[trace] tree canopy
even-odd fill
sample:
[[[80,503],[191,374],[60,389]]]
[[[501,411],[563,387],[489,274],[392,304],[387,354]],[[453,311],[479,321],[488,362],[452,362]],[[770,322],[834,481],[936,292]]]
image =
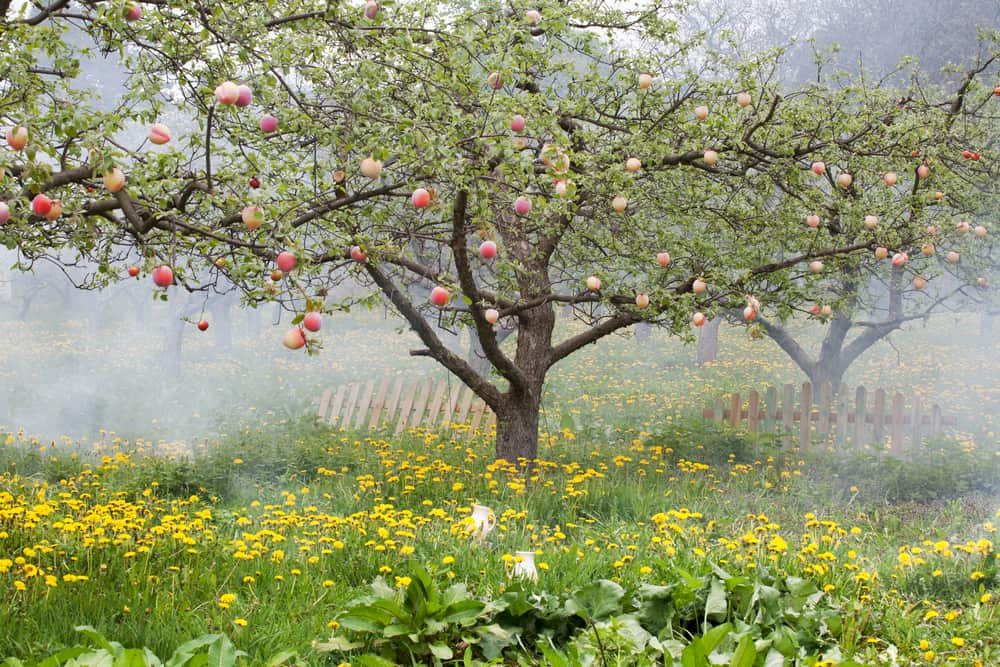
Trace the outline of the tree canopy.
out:
[[[151,274],[160,291],[240,289],[249,302],[278,301],[299,315],[285,345],[315,347],[322,338],[306,312],[335,312],[355,302],[331,300],[328,290],[343,280],[360,281],[404,316],[425,346],[410,353],[430,355],[474,390],[497,414],[497,455],[510,460],[535,457],[542,386],[549,368],[585,345],[644,320],[686,336],[703,313],[740,307],[748,317],[788,318],[823,295],[823,278],[864,265],[884,267],[878,247],[896,259],[895,276],[914,270],[915,248],[932,236],[939,247],[961,253],[960,263],[940,265],[968,283],[992,241],[975,234],[975,217],[996,204],[990,131],[996,107],[994,55],[981,56],[954,92],[919,83],[903,92],[876,80],[831,78],[790,90],[776,80],[777,52],[741,59],[713,52],[679,30],[680,7],[666,3],[540,2],[531,6],[495,1],[417,3],[63,2],[7,8],[0,40],[0,124],[10,127],[3,166],[0,242],[18,251],[23,269],[43,258],[74,268],[82,286],[100,286],[139,271]],[[79,59],[89,52],[119,55],[128,89],[111,109],[98,109],[93,90],[77,78]],[[428,319],[473,326],[496,375],[485,379],[443,343]],[[416,277],[439,286],[426,302],[404,287]],[[556,307],[569,305],[584,315],[585,325],[556,319]],[[512,344],[499,345],[494,327],[498,321],[517,329]],[[66,37],[70,30],[87,35],[87,46]],[[974,220],[965,235],[955,218]]]

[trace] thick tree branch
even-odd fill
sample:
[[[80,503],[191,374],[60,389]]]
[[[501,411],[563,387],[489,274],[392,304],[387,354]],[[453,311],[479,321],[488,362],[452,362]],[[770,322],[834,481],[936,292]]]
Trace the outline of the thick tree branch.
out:
[[[641,321],[642,317],[636,313],[626,311],[622,311],[597,325],[552,347],[549,362],[549,367],[583,347],[619,330]]]

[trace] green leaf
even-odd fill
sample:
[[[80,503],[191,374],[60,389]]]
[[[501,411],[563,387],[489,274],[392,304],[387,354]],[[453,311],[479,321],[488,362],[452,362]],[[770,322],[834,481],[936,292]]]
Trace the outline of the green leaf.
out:
[[[702,636],[700,642],[706,653],[711,653],[718,645],[732,630],[732,625],[729,623],[725,623],[709,630]]]
[[[583,587],[574,593],[566,603],[566,608],[569,613],[578,615],[587,620],[600,620],[621,610],[621,601],[624,596],[624,589],[616,583],[608,580],[598,580]]]
[[[207,658],[207,665],[210,667],[234,667],[238,656],[244,653],[237,651],[231,640],[226,635],[220,635],[218,639],[209,646]]]
[[[694,639],[683,651],[681,657],[681,663],[682,667],[706,667],[708,664],[707,652],[699,639]]]
[[[439,620],[445,623],[457,623],[461,624],[476,618],[482,613],[486,606],[483,602],[470,599],[457,602],[447,607],[439,618]]]
[[[728,605],[724,584],[719,579],[713,578],[711,581],[709,593],[706,602],[706,614],[710,620],[722,620],[726,618]]]
[[[353,642],[342,636],[335,636],[324,642],[317,642],[313,647],[320,652],[347,652],[363,646],[363,643]],[[277,656],[268,664],[280,664],[280,662],[274,662],[278,656]],[[281,657],[284,653],[278,655]]]
[[[81,633],[91,641],[94,645],[107,651],[113,655],[117,654],[115,647],[99,632],[91,626],[87,625],[74,627],[75,631]]]
[[[436,642],[428,645],[430,652],[439,659],[444,660],[451,660],[454,656],[453,650],[445,644],[440,642]]]
[[[740,640],[730,662],[730,667],[753,667],[756,660],[757,653],[753,639],[749,634],[745,634]]]
[[[397,667],[396,663],[393,662],[379,656],[370,654],[366,654],[358,657],[352,657],[351,661],[352,665],[355,664],[365,667]]]

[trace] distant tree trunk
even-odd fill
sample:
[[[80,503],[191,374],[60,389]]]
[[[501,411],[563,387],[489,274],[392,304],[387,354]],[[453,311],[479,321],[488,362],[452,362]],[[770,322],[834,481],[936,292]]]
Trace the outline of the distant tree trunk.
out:
[[[227,352],[231,350],[232,346],[232,323],[231,312],[232,300],[227,296],[222,296],[210,301],[209,310],[211,314],[211,326],[214,333],[214,345],[217,352]]]
[[[647,321],[642,321],[635,325],[634,330],[634,338],[637,344],[644,345],[651,339],[652,325]]]
[[[165,332],[162,359],[163,372],[166,376],[175,378],[181,375],[183,334],[187,325],[183,318],[189,318],[199,311],[199,305],[197,301],[192,301],[187,294],[177,294],[172,297],[169,318],[165,326]]]
[[[717,357],[719,346],[719,329],[723,317],[715,317],[704,324],[699,330],[697,342],[697,362],[700,367],[709,362],[715,361]]]

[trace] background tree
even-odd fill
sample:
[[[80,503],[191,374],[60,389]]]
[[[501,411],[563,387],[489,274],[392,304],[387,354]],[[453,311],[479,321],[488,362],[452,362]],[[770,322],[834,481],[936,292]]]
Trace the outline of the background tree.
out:
[[[895,92],[864,82],[788,90],[775,79],[778,64],[769,54],[741,61],[720,54],[691,58],[700,42],[681,36],[676,9],[654,1],[626,10],[608,9],[604,2],[543,3],[534,11],[498,2],[443,2],[417,6],[337,5],[184,2],[167,4],[69,3],[57,0],[48,6],[6,11],[0,58],[7,82],[0,93],[0,114],[12,130],[2,196],[11,212],[0,238],[26,261],[72,256],[93,262],[80,283],[99,287],[118,279],[129,265],[170,268],[175,284],[192,292],[223,291],[232,283],[252,302],[272,301],[300,314],[324,308],[329,313],[388,300],[424,343],[410,354],[429,355],[473,389],[497,414],[497,456],[511,460],[535,457],[542,386],[549,368],[584,346],[644,320],[687,336],[694,311],[717,312],[745,304],[754,312],[786,317],[821,294],[820,275],[853,267],[883,241],[901,249],[924,228],[927,190],[918,180],[897,195],[880,195],[915,214],[893,218],[893,236],[880,241],[863,226],[864,204],[886,169],[916,170],[905,133],[918,133],[927,158],[937,159],[941,113],[932,97],[898,105]],[[97,111],[89,91],[77,83],[79,47],[58,38],[72,24],[86,32],[100,51],[122,53],[128,90],[114,109]],[[447,346],[427,318],[473,327],[496,376],[492,382]],[[956,128],[979,133],[978,110],[993,99],[984,69],[969,79]],[[803,207],[819,197],[836,209],[826,235],[803,224]],[[194,130],[176,131],[165,145],[121,141],[128,129],[143,128],[160,144],[171,131],[154,123],[185,117]],[[347,278],[371,285],[372,294],[330,300],[332,291]],[[436,305],[417,298],[407,287],[418,279],[438,286]],[[296,328],[285,337],[286,345],[316,349],[321,340]],[[556,306],[570,305],[587,325],[556,321]],[[512,343],[500,345],[494,323],[515,330]],[[830,165],[818,178],[809,168],[818,155]],[[487,240],[499,246],[496,258],[479,250]],[[834,185],[849,170],[855,182]]]

